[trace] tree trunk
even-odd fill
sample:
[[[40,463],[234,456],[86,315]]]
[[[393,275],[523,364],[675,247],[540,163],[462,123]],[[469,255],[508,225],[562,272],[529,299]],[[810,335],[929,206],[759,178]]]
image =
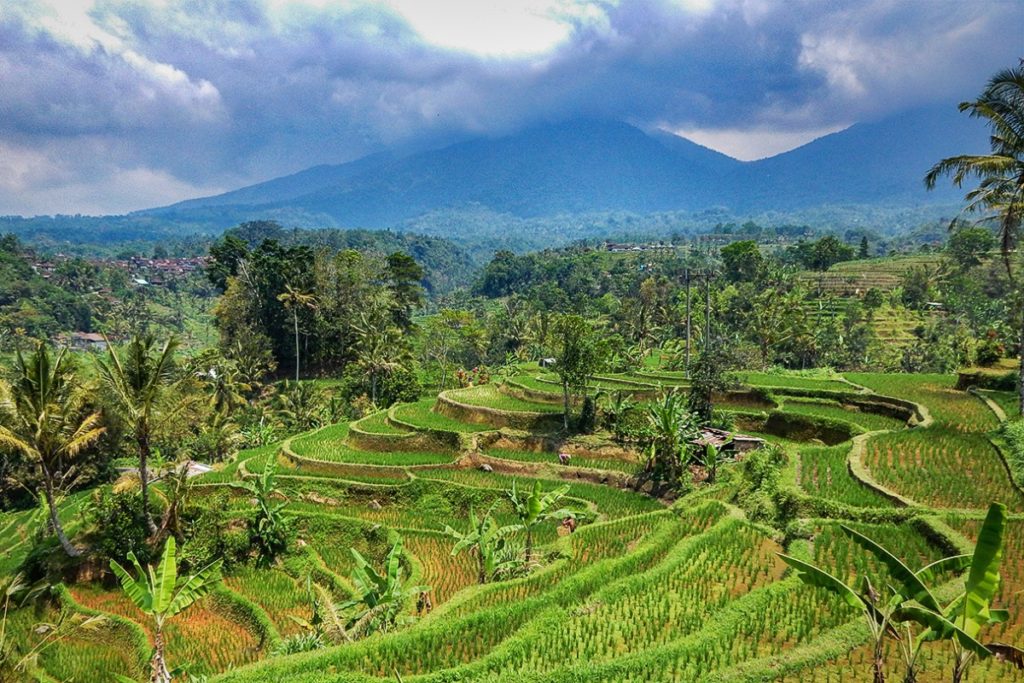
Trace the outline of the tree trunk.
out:
[[[873,683],[885,683],[884,666],[884,659],[883,640],[879,639],[875,644],[874,648],[873,663]]]
[[[72,545],[65,532],[59,519],[58,511],[56,506],[52,484],[49,473],[45,468],[43,468],[44,478],[44,494],[49,511],[49,517],[50,525],[63,549],[69,557],[81,557],[82,551]]]
[[[154,639],[154,649],[150,664],[151,671],[150,680],[151,683],[171,683],[172,679],[171,675],[167,667],[164,654],[164,646],[161,626],[159,624],[155,630]]]
[[[377,399],[377,375],[375,370],[371,372],[371,401],[376,407]]]
[[[143,514],[150,534],[153,535],[158,531],[157,527],[152,517],[149,505],[149,483],[148,462],[150,454],[150,447],[148,431],[144,429],[140,434],[137,440],[140,454],[139,470],[141,493],[141,502],[143,510]]]
[[[563,381],[562,388],[563,386],[563,402],[564,406],[563,419],[563,423],[565,431],[569,431],[570,403],[570,395],[568,382]]]
[[[1021,365],[1020,367],[1018,380],[1019,384],[1018,390],[1019,394],[1019,402],[1020,414],[1024,417],[1024,311],[1022,313],[1019,348],[1019,353]]]
[[[527,526],[526,533],[525,558],[527,563],[531,562],[533,549],[532,530],[529,526],[528,528]]]
[[[293,313],[294,326],[296,359],[295,364],[295,379],[298,383],[300,375],[300,359],[299,336],[297,309]]]
[[[482,585],[486,583],[486,576],[484,555],[479,547],[476,550],[478,562],[478,584]]]

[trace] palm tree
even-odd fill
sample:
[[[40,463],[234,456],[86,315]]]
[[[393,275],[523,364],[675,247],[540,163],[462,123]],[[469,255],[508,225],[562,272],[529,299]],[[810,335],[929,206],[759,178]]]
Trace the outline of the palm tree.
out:
[[[97,360],[98,372],[111,396],[112,406],[124,422],[138,450],[142,508],[151,534],[157,531],[148,504],[148,464],[152,451],[151,440],[160,420],[169,418],[176,410],[163,412],[165,397],[177,383],[173,356],[179,342],[172,335],[159,349],[152,335],[137,336],[129,342],[121,357],[108,342],[108,361]]]
[[[286,285],[286,292],[278,295],[278,300],[282,302],[285,308],[291,312],[293,319],[294,327],[295,349],[296,360],[295,361],[295,380],[299,382],[300,360],[299,329],[299,322],[298,317],[300,309],[316,310],[317,304],[315,297],[311,294],[302,292],[294,288],[290,285]]]
[[[377,324],[366,315],[362,315],[358,324],[354,326],[358,339],[356,364],[371,380],[371,401],[376,405],[378,396],[378,381],[381,375],[386,375],[402,367],[404,362],[409,361],[409,352],[399,328],[385,324]]]
[[[166,622],[220,585],[222,560],[216,560],[191,575],[178,577],[174,536],[167,539],[159,566],[154,570],[152,566],[144,571],[133,552],[127,555],[134,566],[136,575],[134,577],[118,563],[112,560],[110,565],[113,572],[118,578],[125,593],[140,610],[152,617],[154,626],[154,648],[150,663],[150,683],[169,683],[172,677],[166,665],[163,631]]]
[[[106,429],[100,425],[100,412],[90,412],[86,405],[85,395],[75,377],[70,359],[63,348],[53,359],[45,345],[40,344],[34,353],[26,358],[19,350],[16,357],[16,371],[12,385],[4,386],[0,399],[0,445],[23,454],[35,467],[42,485],[42,491],[49,513],[49,523],[66,553],[73,558],[82,554],[70,543],[59,518],[57,499],[65,480],[72,472],[72,462],[83,450],[96,443]]]
[[[515,480],[507,494],[519,523],[519,527],[526,532],[525,559],[527,563],[531,562],[533,553],[533,532],[541,523],[554,518],[577,517],[580,513],[564,508],[554,508],[568,492],[570,487],[566,484],[546,493],[542,493],[540,481],[536,479],[529,495],[525,497],[520,497]]]
[[[1002,70],[993,77],[977,99],[960,103],[959,109],[972,117],[984,120],[991,130],[990,143],[991,155],[961,155],[940,160],[925,176],[926,188],[933,189],[939,176],[952,176],[952,183],[959,188],[967,178],[980,178],[979,186],[967,193],[964,213],[979,216],[980,221],[995,223],[998,228],[1001,252],[1009,279],[1015,281],[1010,259],[1019,240],[1024,216],[1024,61],[1018,67]],[[1022,316],[1020,333],[1021,377],[1019,400],[1021,413],[1024,414],[1024,316]]]

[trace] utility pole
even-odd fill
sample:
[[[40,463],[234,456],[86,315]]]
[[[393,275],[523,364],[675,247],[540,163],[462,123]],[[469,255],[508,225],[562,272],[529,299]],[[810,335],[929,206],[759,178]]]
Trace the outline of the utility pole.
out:
[[[708,270],[705,274],[705,336],[703,353],[709,353],[711,349],[711,283],[712,271]]]
[[[685,364],[686,376],[689,377],[691,358],[691,281],[690,270],[687,266],[684,270],[686,296],[686,347]]]

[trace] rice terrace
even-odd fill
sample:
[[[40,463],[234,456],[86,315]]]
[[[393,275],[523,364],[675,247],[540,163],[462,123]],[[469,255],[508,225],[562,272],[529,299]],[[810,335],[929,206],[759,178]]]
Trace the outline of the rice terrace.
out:
[[[1024,2],[892,0],[0,0],[0,683],[1024,683]]]
[[[872,655],[863,614],[822,588],[807,588],[779,556],[782,552],[849,581],[868,575],[880,590],[904,579],[841,529],[842,524],[875,539],[915,571],[944,557],[972,553],[992,499],[1004,502],[1007,551],[995,604],[1014,615],[988,634],[999,642],[1019,639],[1024,498],[1007,462],[1008,447],[997,430],[1005,416],[985,393],[957,390],[954,377],[942,375],[755,373],[715,403],[745,434],[763,438],[765,446],[724,461],[715,483],[704,482],[674,501],[642,492],[645,464],[610,438],[558,437],[560,390],[536,364],[517,364],[504,379],[377,411],[359,420],[326,425],[265,447],[241,451],[229,465],[191,480],[189,502],[243,519],[255,493],[243,484],[275,472],[273,504],[295,529],[296,542],[273,566],[238,565],[164,632],[169,668],[187,664],[193,674],[226,681],[417,680],[775,680],[860,681],[870,676]],[[87,680],[96,669],[130,678],[141,676],[148,663],[153,629],[145,614],[111,581],[81,579],[57,586],[53,605],[10,610],[7,629],[32,642],[31,622],[103,617],[42,650],[31,671],[40,680]],[[402,585],[394,623],[418,616],[414,624],[290,657],[276,656],[287,642],[345,627],[331,606],[357,596],[359,558],[380,572],[392,572]],[[683,381],[664,387],[656,362],[595,381],[656,402],[677,395]],[[35,517],[30,511],[2,515],[4,571],[17,567],[31,548]],[[510,492],[521,502],[537,490],[552,498],[530,523],[530,565],[509,566],[508,557],[524,553],[525,532],[523,519]],[[952,650],[936,643],[921,649],[921,680],[940,680],[951,667]],[[1012,680],[1017,674],[1006,663],[985,659],[971,673],[979,680]],[[91,494],[83,491],[60,505],[67,530],[72,533]],[[939,567],[930,578],[936,595],[953,594],[962,578]],[[885,640],[887,674],[900,676],[896,640]],[[501,534],[486,570],[479,570],[488,533]]]

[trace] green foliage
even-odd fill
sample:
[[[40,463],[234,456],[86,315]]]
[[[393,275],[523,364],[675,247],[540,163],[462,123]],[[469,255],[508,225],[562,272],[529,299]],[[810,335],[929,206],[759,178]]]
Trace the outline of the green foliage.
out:
[[[355,562],[351,580],[355,589],[355,597],[339,606],[343,609],[354,609],[347,626],[352,637],[362,637],[377,632],[387,632],[413,619],[401,613],[410,596],[426,591],[427,587],[405,585],[402,578],[402,542],[400,537],[391,548],[385,559],[383,572],[379,572],[355,549],[350,549]]]
[[[699,426],[694,415],[686,410],[686,398],[680,393],[673,391],[668,393],[659,401],[648,405],[647,410],[649,436],[647,468],[655,479],[673,488],[685,483],[682,479],[690,477],[685,468],[690,459],[692,442],[700,436]]]
[[[735,282],[751,281],[755,279],[763,265],[763,257],[755,241],[748,240],[734,242],[721,249],[720,253],[724,267],[724,274],[730,281]]]
[[[501,526],[493,516],[495,504],[483,515],[478,518],[472,509],[469,513],[469,523],[466,532],[460,532],[449,526],[445,526],[445,533],[453,538],[456,542],[450,553],[455,556],[465,549],[477,559],[477,582],[483,584],[501,575],[506,574],[520,562],[518,557],[509,558],[503,554],[509,544],[509,537],[519,529],[513,525]]]
[[[267,566],[288,549],[294,534],[291,521],[282,513],[288,502],[286,498],[282,501],[283,495],[279,490],[277,479],[277,463],[272,459],[268,459],[262,471],[251,479],[244,480],[237,485],[254,498],[255,508],[248,519],[248,525],[250,541],[257,552],[258,562]]]
[[[108,489],[102,489],[96,492],[96,497],[87,510],[87,522],[93,530],[90,536],[91,547],[105,560],[115,560],[123,562],[130,552],[143,562],[149,562],[152,558],[148,542],[148,533],[146,525],[146,516],[142,510],[141,496],[137,491],[119,492]]]
[[[165,661],[163,634],[165,622],[188,608],[221,584],[221,564],[219,560],[187,575],[179,576],[175,552],[175,540],[171,536],[166,542],[160,562],[155,569],[151,566],[145,571],[133,553],[129,553],[128,557],[135,569],[134,576],[117,562],[111,559],[110,567],[119,581],[123,591],[140,611],[152,618],[155,632],[155,645],[150,664],[152,681],[156,683],[168,683],[172,678]]]
[[[996,239],[990,230],[983,227],[962,227],[951,235],[946,245],[946,250],[951,259],[955,262],[960,270],[966,271],[981,265],[990,255],[997,245]]]

